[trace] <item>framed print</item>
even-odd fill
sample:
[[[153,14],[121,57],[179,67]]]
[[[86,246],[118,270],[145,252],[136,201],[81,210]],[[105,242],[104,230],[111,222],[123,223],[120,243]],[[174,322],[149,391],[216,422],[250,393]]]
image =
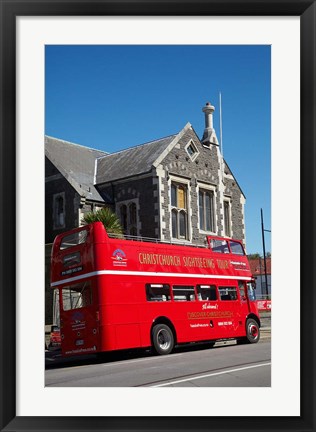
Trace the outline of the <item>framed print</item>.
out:
[[[314,281],[315,109],[315,93],[316,9],[314,1],[211,1],[194,2],[162,1],[135,2],[107,1],[46,1],[40,2],[1,0],[1,88],[0,201],[0,270],[1,340],[0,359],[1,431],[140,430],[166,431],[177,430],[248,431],[277,430],[315,431],[315,308]],[[44,212],[44,137],[47,89],[45,80],[46,46],[120,46],[141,44],[150,46],[265,45],[271,46],[272,203],[273,284],[272,379],[270,387],[216,387],[142,388],[77,386],[46,386],[43,350],[44,298]],[[179,179],[171,176],[181,209],[186,205],[185,190],[191,186],[189,180],[184,180],[185,187],[179,189]],[[187,159],[196,165],[200,149],[191,141],[186,145]],[[61,227],[64,222],[64,196],[60,191],[54,198],[56,203],[62,202],[56,221]],[[200,208],[216,188],[211,184],[200,188]],[[192,56],[179,63],[179,78],[183,68],[197,60]],[[207,82],[211,72],[196,64],[201,71],[201,78]],[[230,201],[226,196],[225,221],[229,219]],[[125,255],[121,250],[114,257],[118,266]],[[122,100],[121,122],[127,114]],[[58,95],[61,107],[64,102],[62,91]],[[57,69],[63,69],[63,64],[57,60]],[[139,60],[146,67],[146,58]],[[246,170],[256,169],[247,165]]]

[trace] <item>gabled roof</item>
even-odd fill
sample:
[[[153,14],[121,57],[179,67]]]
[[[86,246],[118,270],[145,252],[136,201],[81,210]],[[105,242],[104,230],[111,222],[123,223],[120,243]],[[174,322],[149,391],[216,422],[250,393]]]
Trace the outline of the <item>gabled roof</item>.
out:
[[[100,185],[98,184],[106,183],[150,172],[153,167],[157,167],[162,159],[166,156],[177,143],[181,137],[191,125],[188,123],[179,133],[127,149],[102,157],[97,160],[95,184]]]
[[[45,135],[45,154],[49,160],[53,163],[60,172],[80,195],[95,201],[103,201],[103,199],[95,188],[94,185],[94,178],[95,162],[96,158],[106,155],[107,153],[99,150],[93,149],[51,137]]]

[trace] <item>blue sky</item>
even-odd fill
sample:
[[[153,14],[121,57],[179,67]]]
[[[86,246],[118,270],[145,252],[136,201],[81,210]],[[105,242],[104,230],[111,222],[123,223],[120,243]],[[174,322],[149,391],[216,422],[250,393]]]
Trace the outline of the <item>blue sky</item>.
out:
[[[202,108],[208,100],[215,106],[214,125],[218,138],[220,138],[219,92],[222,96],[222,142],[224,156],[246,197],[245,215],[247,253],[262,253],[262,243],[260,209],[263,209],[265,230],[271,230],[271,69],[270,46],[247,45],[241,46],[184,45],[112,46],[65,46],[46,46],[45,55],[45,133],[50,136],[109,152],[113,152],[150,141],[179,132],[189,121],[201,139],[204,128],[204,116]],[[266,251],[271,251],[271,233],[265,232]]]

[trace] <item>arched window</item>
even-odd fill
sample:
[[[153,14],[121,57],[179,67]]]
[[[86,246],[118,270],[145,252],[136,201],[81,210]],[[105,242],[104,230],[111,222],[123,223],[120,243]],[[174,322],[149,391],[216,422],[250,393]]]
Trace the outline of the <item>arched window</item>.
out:
[[[127,207],[124,203],[120,208],[120,219],[122,227],[125,233],[127,230]]]
[[[138,234],[137,211],[137,206],[136,202],[132,201],[131,202],[125,201],[124,200],[124,204],[119,205],[119,214],[120,222],[124,232],[126,235],[137,236]]]
[[[58,229],[66,227],[65,226],[65,200],[64,193],[62,193],[54,195],[53,204],[53,221],[54,229]]]
[[[129,204],[129,234],[133,236],[137,236],[137,209],[136,204],[137,203],[133,202]]]

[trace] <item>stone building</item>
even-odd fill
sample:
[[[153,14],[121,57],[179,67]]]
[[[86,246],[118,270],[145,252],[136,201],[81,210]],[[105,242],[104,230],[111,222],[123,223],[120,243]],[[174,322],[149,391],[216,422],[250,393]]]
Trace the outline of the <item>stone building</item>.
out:
[[[209,103],[202,109],[205,114],[205,128],[202,140],[198,137],[191,124],[187,124],[179,133],[116,153],[104,155],[96,160],[96,169],[95,186],[107,204],[111,206],[120,218],[126,234],[199,244],[204,242],[206,234],[215,234],[245,240],[244,208],[245,197],[227,163],[223,160],[213,124],[214,107]]]
[[[47,136],[45,138],[45,243],[52,243],[56,235],[60,233],[74,228],[80,226],[80,222],[84,213],[100,207],[104,206],[104,201],[94,186],[94,171],[96,158],[107,154],[102,151],[93,149]]]

